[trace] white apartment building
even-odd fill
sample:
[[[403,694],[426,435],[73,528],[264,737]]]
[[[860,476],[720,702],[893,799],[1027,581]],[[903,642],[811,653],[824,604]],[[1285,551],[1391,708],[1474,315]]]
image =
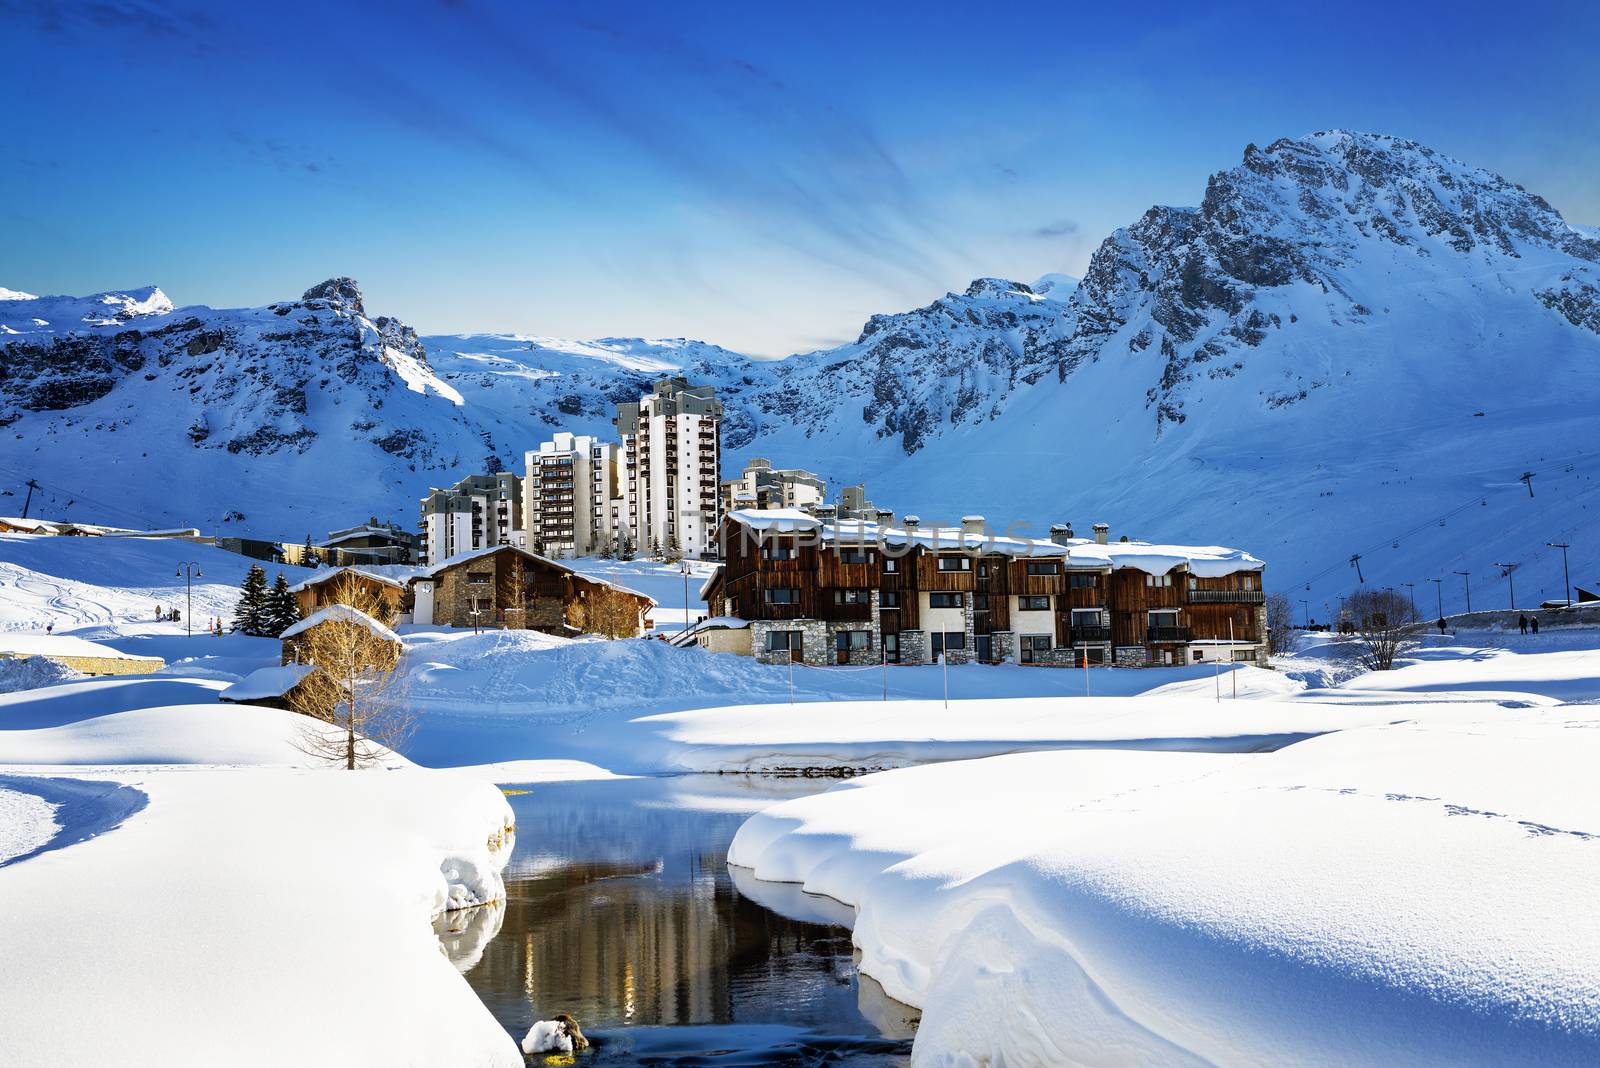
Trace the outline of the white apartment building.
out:
[[[490,475],[471,475],[447,489],[433,488],[421,501],[419,563],[436,564],[460,552],[506,544],[516,544],[523,535],[523,492],[520,478],[508,471]]]
[[[598,553],[609,544],[620,549],[619,525],[624,505],[620,476],[620,446],[589,436],[561,432],[524,455],[526,468],[523,480],[523,511],[527,524],[529,547],[555,559]]]
[[[826,481],[814,473],[798,469],[774,469],[770,460],[763,458],[751,458],[739,477],[721,483],[722,505],[724,512],[745,508],[767,509],[778,508],[805,508],[822,504],[826,498]]]
[[[634,545],[642,552],[675,550],[692,557],[715,554],[715,535],[722,512],[720,492],[720,423],[724,411],[711,386],[690,386],[686,378],[676,377],[658,380],[653,392],[636,403],[619,404],[614,422],[619,432],[622,452],[622,480],[626,526],[632,533]]]

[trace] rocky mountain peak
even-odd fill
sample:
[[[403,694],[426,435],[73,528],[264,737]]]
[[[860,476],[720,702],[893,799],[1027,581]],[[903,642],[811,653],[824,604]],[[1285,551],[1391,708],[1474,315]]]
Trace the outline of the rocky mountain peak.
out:
[[[362,290],[356,280],[349,277],[342,276],[327,280],[307,290],[302,296],[302,302],[325,301],[335,308],[348,311],[358,315],[365,315]]]

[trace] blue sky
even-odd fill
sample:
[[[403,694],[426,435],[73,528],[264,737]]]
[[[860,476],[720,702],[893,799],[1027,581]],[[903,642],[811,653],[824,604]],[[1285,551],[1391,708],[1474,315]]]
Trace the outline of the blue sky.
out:
[[[916,306],[983,274],[1029,280],[1049,270],[1080,274],[1101,238],[1155,203],[1198,204],[1208,174],[1237,164],[1245,145],[1335,127],[1410,136],[1538,191],[1572,221],[1600,223],[1600,4],[1123,5],[1127,12],[1088,11],[1090,5],[538,4],[469,0],[381,4],[163,4],[138,0],[0,2],[6,162],[0,174],[0,285],[37,293],[77,293],[155,283],[179,303],[248,306],[292,296],[330,274],[357,276],[373,313],[395,314],[425,333],[496,330],[564,336],[693,336],[768,356],[851,340],[868,314]]]

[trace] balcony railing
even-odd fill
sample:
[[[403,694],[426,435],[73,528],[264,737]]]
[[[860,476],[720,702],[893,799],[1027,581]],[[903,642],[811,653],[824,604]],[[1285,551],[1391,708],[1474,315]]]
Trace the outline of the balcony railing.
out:
[[[1147,628],[1147,641],[1154,643],[1169,642],[1186,642],[1190,640],[1191,628],[1186,626],[1153,626]]]
[[[1263,604],[1266,597],[1263,590],[1217,590],[1193,589],[1188,591],[1188,601],[1194,604],[1213,603]]]
[[[1111,630],[1110,626],[1094,625],[1086,625],[1082,626],[1074,625],[1071,629],[1071,640],[1074,645],[1083,644],[1105,643],[1111,641]]]

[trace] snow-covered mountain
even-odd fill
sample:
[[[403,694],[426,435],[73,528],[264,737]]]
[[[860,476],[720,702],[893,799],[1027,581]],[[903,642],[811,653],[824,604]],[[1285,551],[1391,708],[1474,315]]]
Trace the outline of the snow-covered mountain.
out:
[[[1568,224],[1542,199],[1505,180],[1399,138],[1332,132],[1246,149],[1240,165],[1212,176],[1198,207],[1156,207],[1100,245],[1081,283],[1053,274],[1030,285],[985,278],[914,311],[872,317],[850,345],[763,362],[700,341],[615,339],[580,342],[499,334],[418,338],[393,318],[368,319],[348,279],[320,285],[298,302],[237,311],[172,309],[156,289],[73,298],[0,299],[0,421],[13,436],[0,477],[31,476],[78,494],[84,519],[106,501],[155,521],[212,524],[240,511],[239,528],[293,536],[375,512],[408,519],[425,487],[509,459],[556,428],[610,434],[612,408],[667,372],[716,385],[727,406],[728,467],[753,454],[816,469],[836,482],[866,481],[875,500],[932,517],[982,511],[995,523],[1105,520],[1129,535],[1244,544],[1271,562],[1277,580],[1319,603],[1352,584],[1348,556],[1361,552],[1366,577],[1399,584],[1472,569],[1478,597],[1489,597],[1489,561],[1524,563],[1518,587],[1556,594],[1546,543],[1595,533],[1600,451],[1600,243],[1591,229]],[[1534,470],[1534,498],[1517,477]]]

